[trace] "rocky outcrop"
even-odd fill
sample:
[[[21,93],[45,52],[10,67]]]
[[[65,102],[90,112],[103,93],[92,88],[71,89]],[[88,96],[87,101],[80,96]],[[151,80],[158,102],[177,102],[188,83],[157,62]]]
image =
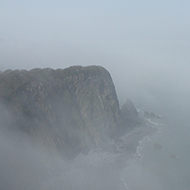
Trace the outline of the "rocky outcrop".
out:
[[[138,113],[137,110],[131,100],[127,99],[125,103],[121,108],[121,115],[124,128],[123,129],[122,133],[125,133],[132,129],[132,128],[140,123],[140,121],[138,117]]]
[[[34,69],[29,71],[23,70],[16,70],[14,71],[8,70],[0,74],[0,86],[1,114],[4,119],[9,118],[8,125],[5,120],[6,127],[12,130],[19,130],[30,136],[34,139],[46,145],[52,149],[60,153],[71,157],[76,155],[80,152],[88,152],[91,148],[104,146],[111,139],[118,135],[123,128],[123,123],[115,90],[115,88],[110,75],[107,70],[99,66],[90,66],[88,67],[75,66],[65,69],[59,69],[55,70],[51,69]],[[125,105],[121,112],[126,112]]]
[[[153,112],[144,111],[144,117],[151,119],[161,119],[161,116],[157,114],[156,114]]]
[[[137,118],[138,115],[137,110],[131,100],[127,99],[124,105],[122,106],[121,111],[122,115],[129,118]]]

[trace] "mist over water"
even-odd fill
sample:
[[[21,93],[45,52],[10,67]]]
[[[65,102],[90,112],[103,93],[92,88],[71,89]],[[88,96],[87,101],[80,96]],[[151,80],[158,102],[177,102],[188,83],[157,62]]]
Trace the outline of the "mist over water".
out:
[[[128,165],[128,160],[133,158],[136,154],[136,148],[139,141],[143,139],[146,134],[151,134],[151,127],[140,127],[128,133],[122,137],[122,141],[112,142],[116,147],[117,151],[114,153],[99,149],[94,149],[87,155],[80,154],[76,159],[68,161],[59,155],[52,152],[46,147],[28,136],[24,133],[7,129],[12,116],[11,114],[7,117],[1,117],[0,146],[1,153],[0,156],[0,164],[1,168],[0,173],[1,179],[0,188],[3,190],[9,189],[20,190],[35,190],[33,189],[45,190],[56,189],[54,190],[65,189],[74,189],[78,190],[91,189],[108,189],[113,190],[117,189],[124,190],[128,188],[121,174]]]
[[[163,0],[157,1],[148,0],[142,1],[102,1],[88,2],[74,1],[70,2],[60,1],[23,1],[19,0],[15,2],[2,0],[0,8],[1,23],[0,40],[0,72],[9,69],[31,69],[36,67],[41,68],[64,68],[75,65],[100,65],[104,67],[111,73],[121,107],[128,97],[142,111],[146,110],[161,115],[162,119],[154,122],[159,124],[155,126],[152,122],[152,128],[156,128],[157,132],[148,134],[145,139],[139,138],[137,134],[145,132],[136,130],[124,137],[127,144],[135,141],[136,145],[140,142],[136,152],[134,148],[132,152],[126,150],[118,155],[107,154],[100,151],[92,152],[88,155],[80,155],[73,163],[67,162],[58,156],[51,153],[43,147],[35,143],[23,133],[11,133],[5,129],[10,123],[12,115],[3,116],[0,108],[0,167],[0,190],[22,190],[78,189],[92,189],[92,183],[96,189],[107,188],[115,190],[121,185],[120,189],[135,190],[189,190],[190,184],[189,180],[190,172],[190,142],[189,138],[190,132],[189,122],[190,94],[189,85],[190,77],[189,72],[190,48],[189,1],[185,0],[179,1]]]
[[[42,146],[40,146],[25,135],[21,133],[11,133],[2,127],[10,124],[11,115],[4,117],[1,113],[1,124],[0,147],[1,153],[0,157],[1,167],[0,174],[1,176],[0,189],[4,190],[8,190],[12,189],[17,190],[32,190],[37,189],[41,190],[60,189],[103,189],[108,188],[111,190],[119,189],[124,190],[180,190],[189,190],[189,180],[188,178],[190,169],[189,162],[190,155],[189,146],[189,136],[190,132],[189,125],[190,120],[189,115],[189,106],[190,108],[188,82],[189,76],[185,66],[181,66],[167,77],[170,70],[168,69],[163,78],[160,78],[155,75],[148,82],[148,75],[146,80],[139,83],[133,79],[132,75],[126,76],[126,83],[121,83],[122,79],[116,77],[118,73],[111,73],[116,86],[117,93],[121,106],[126,98],[131,98],[137,108],[143,113],[143,111],[151,111],[162,116],[162,118],[157,120],[151,119],[150,127],[157,130],[151,133],[143,131],[138,129],[126,135],[124,140],[125,144],[124,146],[134,144],[133,150],[127,149],[122,149],[122,145],[117,144],[117,149],[123,150],[118,154],[111,154],[97,150],[93,150],[87,155],[80,155],[72,162],[68,162],[62,159],[59,155],[55,155]],[[138,73],[140,77],[146,77],[147,72]],[[152,66],[152,72],[155,72]],[[128,73],[128,70],[122,72]],[[121,89],[122,84],[125,87]]]
[[[189,138],[190,130],[189,126],[190,120],[188,115],[189,113],[189,92],[187,83],[182,83],[178,82],[181,84],[174,89],[172,89],[169,85],[168,88],[171,92],[168,97],[164,97],[164,91],[165,87],[159,89],[160,93],[160,97],[157,97],[157,99],[162,100],[159,105],[156,102],[155,105],[150,105],[146,103],[146,109],[150,109],[154,110],[158,112],[162,115],[162,119],[158,122],[159,124],[159,130],[146,141],[143,142],[142,147],[139,152],[142,158],[138,159],[132,160],[129,167],[125,170],[124,174],[126,181],[131,190],[139,190],[137,189],[146,190],[152,189],[157,190],[177,190],[179,189],[188,190],[190,185],[188,177],[190,173],[189,160],[190,156],[189,145]],[[180,76],[183,76],[181,82],[184,76],[185,72]]]
[[[188,190],[189,186],[189,180],[188,178],[190,169],[189,162],[190,153],[189,148],[189,136],[190,132],[189,125],[190,120],[189,117],[189,98],[188,83],[185,79],[189,78],[184,69],[178,69],[184,71],[177,74],[183,76],[179,82],[175,77],[176,73],[167,78],[162,79],[165,83],[158,85],[159,78],[155,78],[149,83],[144,82],[140,88],[134,87],[136,93],[130,89],[128,95],[136,94],[132,100],[137,108],[143,113],[143,111],[151,111],[162,116],[162,118],[157,120],[151,119],[150,128],[147,130],[156,129],[156,132],[150,133],[137,129],[127,134],[124,138],[125,146],[135,143],[132,149],[122,149],[123,145],[117,144],[117,149],[123,150],[118,154],[111,154],[97,150],[93,150],[87,155],[80,155],[72,162],[68,162],[62,159],[59,155],[55,155],[42,146],[40,146],[25,135],[21,133],[11,133],[2,127],[10,124],[11,116],[3,117],[1,113],[1,125],[2,129],[0,137],[0,147],[1,153],[0,157],[1,167],[0,173],[1,177],[0,188],[3,190],[9,189],[28,190],[38,189],[42,190],[59,189],[63,188],[66,189],[103,189],[108,188],[111,190],[119,189],[124,190],[176,190],[180,189],[184,190]],[[124,100],[127,87],[123,89],[116,86],[118,96],[121,104]],[[113,78],[117,85],[121,79]],[[174,85],[170,85],[172,81],[176,81]],[[128,83],[128,87],[132,87],[132,84]],[[155,81],[156,86],[152,85]],[[113,77],[116,76],[113,72]]]

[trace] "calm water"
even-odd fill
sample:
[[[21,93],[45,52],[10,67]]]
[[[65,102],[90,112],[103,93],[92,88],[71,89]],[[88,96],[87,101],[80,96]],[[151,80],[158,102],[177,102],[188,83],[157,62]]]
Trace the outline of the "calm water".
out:
[[[42,189],[48,189],[50,187],[54,187],[54,189],[64,188],[73,189],[105,189],[116,190],[116,189],[125,190],[189,190],[190,184],[189,178],[190,174],[190,152],[189,133],[190,135],[188,112],[179,110],[167,115],[163,115],[163,119],[152,120],[147,122],[150,126],[146,129],[137,128],[123,137],[123,141],[119,144],[117,144],[117,148],[121,151],[117,154],[112,154],[96,150],[91,152],[88,156],[80,155],[72,165],[67,174],[64,173],[52,180],[45,181]],[[137,142],[140,139],[140,143],[136,150],[135,146],[130,152],[128,148],[132,144]],[[151,128],[156,129],[154,133],[150,132]]]
[[[189,178],[190,174],[190,137],[189,139],[190,131],[190,119],[188,116],[188,107],[184,105],[183,109],[176,109],[171,112],[164,118],[158,123],[160,123],[158,132],[148,138],[144,139],[144,140],[138,150],[141,157],[139,158],[134,158],[126,168],[123,174],[123,177],[128,185],[130,190],[189,190],[190,186],[190,182]]]
[[[87,155],[80,155],[72,162],[68,164],[59,157],[55,157],[41,147],[36,146],[32,144],[26,139],[19,145],[14,143],[14,139],[17,135],[12,136],[1,134],[1,160],[1,178],[0,189],[17,189],[22,190],[26,189],[55,190],[65,189],[72,190],[103,190],[107,189],[112,190],[183,190],[189,190],[190,184],[189,178],[190,174],[190,119],[188,109],[190,106],[184,104],[184,106],[168,109],[159,112],[164,118],[147,122],[148,127],[138,127],[125,135],[120,141],[111,143],[116,146],[117,151],[113,153],[100,150],[93,150]],[[138,147],[139,140],[140,143]]]

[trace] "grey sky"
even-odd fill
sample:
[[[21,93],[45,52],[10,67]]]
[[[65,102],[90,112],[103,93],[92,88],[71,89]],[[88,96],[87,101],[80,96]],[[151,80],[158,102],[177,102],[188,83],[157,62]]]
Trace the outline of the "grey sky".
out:
[[[131,99],[137,108],[138,103],[145,105],[145,109],[163,115],[163,124],[168,117],[174,119],[163,127],[163,133],[156,141],[163,145],[163,150],[153,153],[145,151],[143,156],[140,160],[141,166],[134,170],[136,161],[132,163],[133,170],[129,169],[131,180],[138,184],[151,185],[157,189],[156,185],[160,183],[159,177],[169,184],[167,176],[172,179],[172,185],[182,184],[183,180],[188,182],[189,170],[189,138],[190,134],[189,125],[190,92],[189,88],[190,74],[190,0],[184,0],[73,0],[0,0],[0,71],[11,69],[26,69],[51,67],[52,68],[64,68],[75,65],[100,65],[104,67],[111,73],[121,106],[127,98]],[[35,173],[38,166],[46,170],[52,162],[47,160],[46,152],[31,147],[26,143],[20,143],[22,150],[27,149],[27,154],[22,157],[22,151],[18,151],[11,136],[2,135],[0,139],[3,155],[12,155],[11,159],[0,167],[6,172],[0,177],[7,182],[8,171],[11,171],[10,176],[13,182],[18,183],[15,179],[23,177],[21,181],[28,183],[28,176],[24,174],[26,169],[32,170],[29,175]],[[164,157],[166,150],[168,159],[171,152],[177,158],[168,160]],[[143,163],[143,157],[149,157],[147,165]],[[64,166],[58,159],[56,167]],[[15,171],[20,171],[19,175],[15,178]],[[31,159],[22,162],[25,157]],[[177,169],[184,168],[185,172]],[[152,137],[152,144],[156,138]],[[23,159],[14,160],[18,157]],[[184,157],[185,162],[180,159]],[[21,169],[17,167],[23,165]]]
[[[62,1],[38,0],[29,1],[19,0],[15,1],[11,0],[1,0],[0,5],[0,70],[13,69],[30,69],[36,67],[41,67],[64,68],[73,65],[101,65],[107,68],[112,75],[118,89],[123,89],[123,84],[126,84],[126,89],[130,89],[130,93],[139,91],[145,84],[147,88],[153,85],[162,83],[170,85],[174,83],[180,87],[181,83],[178,81],[186,81],[189,79],[187,71],[189,69],[190,51],[190,14],[189,12],[190,2],[186,0],[177,1],[167,0],[154,1],[150,0],[130,0],[108,1],[104,0],[90,1],[84,0]]]

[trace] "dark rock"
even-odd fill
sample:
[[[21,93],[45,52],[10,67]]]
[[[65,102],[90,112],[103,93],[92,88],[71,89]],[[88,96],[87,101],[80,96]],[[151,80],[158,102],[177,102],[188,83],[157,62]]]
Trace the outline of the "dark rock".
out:
[[[122,133],[124,134],[130,130],[134,128],[134,126],[135,126],[141,123],[140,119],[138,118],[138,114],[137,110],[131,100],[127,99],[124,105],[122,106],[121,111],[121,115],[123,124],[123,128]]]
[[[162,145],[158,144],[159,143],[154,143],[153,148],[156,150],[161,150],[163,148]]]
[[[156,114],[153,112],[144,111],[144,115],[146,118],[155,119],[161,119],[161,116]]]
[[[176,155],[175,154],[171,154],[170,153],[169,158],[174,159],[176,159]]]
[[[124,105],[122,106],[121,111],[122,115],[126,116],[124,117],[132,118],[136,118],[138,115],[137,110],[131,100],[127,99]]]
[[[0,98],[2,106],[0,107],[6,107],[6,111],[5,115],[11,115],[10,124],[6,127],[12,130],[19,130],[51,148],[52,150],[71,157],[75,156],[80,152],[86,153],[91,149],[95,147],[106,147],[106,144],[121,131],[123,122],[114,85],[110,75],[107,70],[99,66],[91,66],[87,67],[75,66],[63,70],[61,69],[54,70],[49,68],[45,69],[34,69],[29,71],[23,70],[16,70],[14,71],[8,70],[0,74]],[[129,101],[122,109],[122,115],[124,115],[128,118],[136,116],[134,108]]]

